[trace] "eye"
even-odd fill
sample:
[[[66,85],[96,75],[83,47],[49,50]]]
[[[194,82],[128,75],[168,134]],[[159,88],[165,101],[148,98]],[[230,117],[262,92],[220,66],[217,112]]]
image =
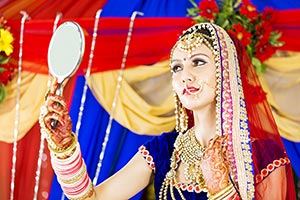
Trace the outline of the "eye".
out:
[[[202,59],[197,58],[199,59],[194,59],[193,61],[193,65],[196,66],[194,67],[201,66],[207,63],[207,62]]]
[[[180,65],[176,64],[177,65],[173,65],[171,66],[171,70],[174,74],[175,73],[182,70],[182,67]]]

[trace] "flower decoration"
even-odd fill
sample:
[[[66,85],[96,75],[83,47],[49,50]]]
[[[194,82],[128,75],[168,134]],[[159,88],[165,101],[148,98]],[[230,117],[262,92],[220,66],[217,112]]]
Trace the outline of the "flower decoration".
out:
[[[14,39],[12,33],[11,35],[10,29],[11,28],[6,25],[6,21],[2,16],[0,19],[0,102],[1,104],[4,100],[7,94],[5,86],[9,83],[8,82],[12,80],[14,73],[14,69],[10,63],[9,62],[11,53],[13,52],[13,46],[12,44]]]
[[[262,72],[267,68],[264,62],[274,54],[278,47],[282,46],[285,42],[279,41],[281,33],[273,29],[272,24],[276,17],[274,10],[271,8],[267,8],[262,12],[258,12],[257,8],[252,4],[250,0],[202,0],[198,5],[192,0],[190,0],[193,6],[194,7],[188,9],[188,16],[192,16],[195,21],[199,23],[202,22],[211,22],[219,25],[229,32],[237,37],[245,48],[251,59],[252,63],[258,74]]]

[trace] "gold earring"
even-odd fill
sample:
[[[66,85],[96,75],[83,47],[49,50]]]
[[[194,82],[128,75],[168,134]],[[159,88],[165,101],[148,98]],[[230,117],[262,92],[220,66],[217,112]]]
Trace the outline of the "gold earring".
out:
[[[175,100],[175,107],[176,125],[176,131],[180,133],[182,133],[186,131],[188,127],[188,117],[186,111],[186,107],[185,109],[179,100],[178,97],[175,92],[174,94]]]

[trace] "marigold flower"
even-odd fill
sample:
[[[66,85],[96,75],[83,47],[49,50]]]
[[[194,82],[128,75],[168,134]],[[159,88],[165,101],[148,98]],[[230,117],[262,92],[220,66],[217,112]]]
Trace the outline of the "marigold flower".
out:
[[[12,34],[7,30],[3,29],[0,29],[0,52],[4,51],[6,55],[9,56],[13,51],[13,45],[12,47],[13,38]]]

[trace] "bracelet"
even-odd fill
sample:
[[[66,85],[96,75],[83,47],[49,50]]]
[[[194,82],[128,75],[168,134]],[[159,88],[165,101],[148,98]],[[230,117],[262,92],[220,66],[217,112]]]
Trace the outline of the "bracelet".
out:
[[[85,163],[81,155],[79,143],[77,142],[75,150],[73,154],[69,157],[65,159],[58,158],[55,153],[51,152],[51,163],[54,170],[57,176],[58,181],[66,196],[70,199],[85,199],[93,195],[93,186],[91,180],[88,175]]]
[[[92,197],[93,193],[94,193],[94,189],[92,184],[90,181],[88,189],[83,195],[79,196],[65,195],[71,200],[84,200],[88,198]]]
[[[75,144],[76,146],[77,141],[77,137],[72,131],[71,135],[73,139],[71,144],[66,148],[63,148],[63,149],[59,147],[55,143],[51,138],[51,130],[48,129],[45,125],[44,120],[44,116],[49,112],[44,104],[40,109],[39,123],[41,128],[41,132],[44,138],[46,138],[47,142],[48,142],[48,146],[51,151],[56,153],[58,157],[62,157],[64,158],[69,156],[73,153],[74,149]]]
[[[80,170],[78,174],[76,174],[73,178],[69,179],[61,178],[63,177],[57,177],[59,178],[59,182],[65,183],[66,184],[70,184],[74,183],[78,181],[83,177],[86,172],[86,165],[82,165]]]
[[[78,140],[76,135],[72,132],[71,135],[73,139],[71,144],[66,148],[64,149],[60,148],[55,145],[54,149],[52,144],[48,142],[48,145],[49,148],[57,157],[70,156],[76,147]],[[51,139],[50,140],[54,143]],[[48,141],[48,139],[46,140]]]
[[[223,199],[232,192],[234,191],[234,188],[232,183],[230,183],[230,184],[217,193],[208,197],[208,200],[219,200]]]

